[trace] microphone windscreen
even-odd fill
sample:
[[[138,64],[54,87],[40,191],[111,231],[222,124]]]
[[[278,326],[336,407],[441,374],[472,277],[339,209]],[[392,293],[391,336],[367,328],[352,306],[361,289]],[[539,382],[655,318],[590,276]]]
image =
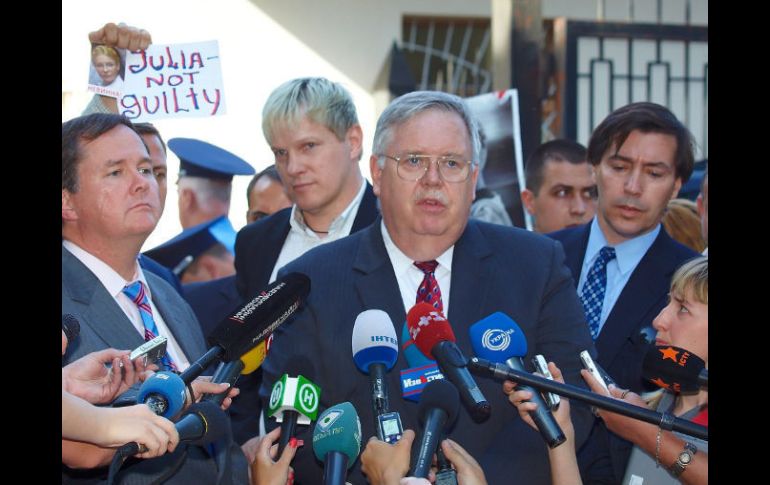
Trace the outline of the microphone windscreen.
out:
[[[229,362],[240,357],[266,338],[281,324],[295,312],[306,298],[310,290],[310,280],[306,275],[299,273],[290,273],[278,279],[222,321],[211,333],[208,338],[208,342],[212,347],[219,346],[224,349],[223,361]]]
[[[207,445],[218,440],[225,435],[230,424],[229,419],[220,406],[210,401],[201,401],[190,406],[183,417],[180,422],[188,416],[195,416],[200,419],[203,425],[203,432],[202,436],[191,436],[189,440],[192,444],[202,446]],[[184,439],[182,436],[182,430],[177,429],[180,433],[180,440]]]
[[[75,316],[67,313],[62,315],[62,328],[67,338],[67,342],[72,342],[79,334],[80,330],[80,326],[79,322]]]
[[[157,372],[145,380],[139,390],[137,398],[137,403],[143,403],[152,395],[159,395],[167,401],[167,410],[160,415],[168,419],[176,415],[183,408],[185,401],[185,383],[178,375],[170,371]]]
[[[398,357],[398,342],[393,324],[388,314],[382,310],[370,309],[362,312],[357,316],[354,324],[351,343],[354,362],[363,373],[369,373],[369,366],[373,364],[383,364],[388,370],[392,368]]]
[[[471,343],[476,356],[497,363],[503,363],[511,357],[524,357],[527,353],[527,342],[522,330],[511,318],[501,312],[496,312],[474,324],[469,329]]]
[[[360,421],[354,406],[349,402],[344,402],[333,406],[324,411],[319,417],[313,432],[313,449],[317,459],[323,463],[328,452],[339,452],[345,454],[348,458],[348,468],[351,468],[359,453],[361,441],[361,432]]]
[[[421,367],[428,365],[435,364],[436,362],[430,359],[421,352],[414,343],[409,333],[407,321],[405,321],[402,328],[401,339],[401,348],[408,365],[410,368]]]
[[[455,342],[456,339],[450,324],[441,312],[438,311],[429,304],[425,302],[420,302],[411,308],[407,315],[407,323],[410,335],[418,349],[425,355],[431,359],[435,359],[432,353],[433,346],[442,341],[448,341]]]
[[[642,373],[643,377],[658,386],[674,392],[693,392],[700,390],[699,377],[700,373],[706,367],[703,359],[682,348],[669,345],[651,347],[645,355],[643,362]]]
[[[241,372],[242,375],[247,375],[252,373],[259,367],[266,357],[266,341],[262,341],[255,347],[240,357],[240,359],[245,366]]]
[[[434,408],[442,409],[448,415],[445,427],[451,426],[457,418],[459,412],[460,402],[458,390],[452,383],[445,379],[430,381],[425,387],[422,392],[418,407],[418,418],[421,424],[423,424],[429,411]]]

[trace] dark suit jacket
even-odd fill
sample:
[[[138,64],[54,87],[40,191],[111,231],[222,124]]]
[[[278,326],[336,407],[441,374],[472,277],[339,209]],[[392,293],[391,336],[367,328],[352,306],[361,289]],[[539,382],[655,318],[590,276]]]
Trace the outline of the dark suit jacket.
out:
[[[107,348],[132,349],[142,344],[144,340],[108,292],[92,272],[66,249],[62,246],[62,313],[72,313],[80,321],[80,334],[68,347],[61,365],[67,364],[89,353]],[[125,464],[122,469],[120,483],[142,484],[151,482],[181,462],[181,467],[166,483],[184,484],[191,483],[217,483],[217,469],[213,460],[203,448],[180,444],[175,452],[150,460],[140,460]],[[203,354],[207,348],[193,312],[174,289],[154,274],[147,272],[145,276],[153,294],[153,302],[187,357],[192,360]],[[232,469],[221,483],[247,483],[246,460],[239,448],[231,443],[229,450],[232,460]],[[83,472],[62,468],[70,483],[80,483],[78,479],[92,479],[103,475],[106,479],[106,468]]]
[[[289,220],[292,208],[286,208],[258,221],[248,225],[239,231],[236,241],[235,251],[236,283],[237,291],[245,302],[269,285],[269,279],[290,229]],[[241,444],[259,433],[259,415],[262,408],[259,399],[258,393],[262,378],[261,367],[248,376],[240,377],[236,384],[242,391],[229,410],[233,421],[234,437]],[[377,199],[370,184],[366,182],[366,188],[351,229],[352,234],[370,225],[378,216]]]
[[[248,225],[241,229],[236,237],[235,253],[236,285],[239,293],[246,299],[251,297],[268,285],[270,276],[277,261],[290,229],[289,221],[292,208],[289,207]],[[370,184],[366,182],[366,188],[351,229],[351,234],[356,232],[370,225],[378,215],[377,199]]]
[[[675,241],[661,228],[660,233],[635,269],[614,305],[595,343],[598,354],[598,362],[616,382],[619,387],[639,392],[649,387],[641,378],[642,360],[650,346],[641,331],[651,326],[654,319],[667,304],[671,280],[674,272],[684,262],[699,254]],[[598,419],[588,443],[578,454],[585,483],[620,483],[633,445],[609,432]],[[575,288],[579,280],[591,227],[590,223],[579,227],[563,230],[548,235],[562,243],[566,254],[567,264],[573,275]]]
[[[182,296],[183,292],[181,283],[178,277],[168,268],[162,265],[153,259],[143,254],[139,254],[139,263],[143,270],[151,272],[163,279],[168,283]]]
[[[527,362],[535,353],[542,353],[561,367],[568,383],[580,384],[578,351],[592,346],[580,303],[574,291],[561,247],[547,238],[518,229],[471,220],[454,248],[449,313],[458,345],[467,356],[473,355],[468,329],[470,325],[496,311],[503,311],[521,326],[529,343]],[[260,392],[265,407],[273,385],[297,356],[307,356],[315,362],[315,381],[320,387],[321,411],[334,404],[349,400],[355,407],[362,423],[362,448],[374,433],[368,377],[355,368],[350,349],[353,325],[357,315],[367,309],[380,309],[388,313],[399,332],[406,316],[397,281],[384,245],[379,220],[368,228],[346,238],[315,248],[285,267],[282,272],[298,271],[311,277],[311,290],[303,311],[276,331],[273,344],[263,365],[264,379]],[[490,484],[510,483],[513,476],[517,483],[550,484],[546,447],[539,435],[524,423],[501,389],[501,382],[477,375],[476,381],[492,406],[491,419],[481,424],[474,423],[464,406],[450,436],[464,447],[480,462]],[[419,431],[415,403],[400,399],[399,371],[409,367],[401,353],[394,367],[387,375],[391,409],[400,413],[404,427]],[[306,449],[300,450],[293,464],[297,477],[306,484],[319,483],[322,471],[307,444],[312,443],[311,427],[300,426]],[[579,440],[587,435],[588,411],[576,409],[573,415]],[[358,460],[347,478],[353,484],[365,483]],[[268,429],[275,426],[274,420],[268,419]]]
[[[243,298],[238,293],[235,284],[235,275],[208,281],[191,283],[183,285],[184,298],[193,310],[200,324],[204,337],[207,337],[220,322],[234,311],[243,302]]]

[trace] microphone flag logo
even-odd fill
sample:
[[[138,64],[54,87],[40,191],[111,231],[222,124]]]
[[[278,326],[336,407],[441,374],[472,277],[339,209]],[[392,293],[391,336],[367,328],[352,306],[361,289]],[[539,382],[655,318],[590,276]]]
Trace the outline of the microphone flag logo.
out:
[[[488,329],[482,334],[482,346],[491,351],[503,351],[507,349],[511,342],[511,338],[510,336],[514,331],[514,329],[507,329],[507,330],[496,328]]]

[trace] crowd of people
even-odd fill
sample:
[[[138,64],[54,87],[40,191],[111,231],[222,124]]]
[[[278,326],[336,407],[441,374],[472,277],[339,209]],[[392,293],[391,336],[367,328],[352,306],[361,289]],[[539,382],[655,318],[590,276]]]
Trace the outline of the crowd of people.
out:
[[[319,426],[298,426],[279,455],[277,442],[289,429],[270,418],[276,387],[299,360],[312,361],[312,381],[320,387],[319,412],[346,401],[355,407],[363,452],[349,463],[346,480],[354,484],[411,484],[432,482],[446,460],[460,485],[511,483],[708,483],[708,441],[563,397],[551,411],[566,440],[557,446],[546,446],[530,414],[537,409],[531,389],[477,375],[474,382],[493,412],[485,420],[461,405],[456,422],[438,442],[436,462],[428,477],[411,477],[423,421],[415,403],[395,395],[403,384],[400,372],[414,367],[416,333],[407,326],[407,312],[422,301],[451,323],[451,339],[464,356],[474,356],[471,325],[498,311],[514,319],[525,339],[524,361],[543,354],[554,381],[708,426],[708,391],[659,390],[643,377],[643,359],[654,345],[680,347],[708,362],[708,173],[695,203],[676,198],[694,170],[694,141],[686,126],[665,106],[641,101],[615,109],[593,130],[587,148],[571,140],[554,140],[537,147],[527,161],[522,204],[534,221],[533,232],[511,226],[479,180],[485,154],[483,131],[464,101],[453,94],[418,90],[393,99],[377,120],[369,162],[370,183],[360,169],[364,136],[350,92],[332,80],[311,77],[288,80],[271,92],[262,110],[262,130],[276,163],[257,174],[248,162],[209,142],[183,138],[167,140],[150,123],[133,123],[118,114],[114,102],[97,94],[81,116],[62,123],[62,313],[76,317],[80,330],[75,337],[62,332],[62,483],[102,483],[111,479],[109,468],[122,444],[136,442],[136,453],[120,466],[120,483],[173,483],[262,484],[321,483],[325,465],[310,449]],[[231,313],[290,272],[309,276],[312,288],[298,311],[274,331],[262,365],[231,384],[216,382],[214,364],[184,386],[182,410],[167,419],[136,397],[153,377],[190,372],[210,346],[206,339]],[[358,314],[371,309],[381,309],[395,326],[397,358],[381,384],[391,391],[388,410],[399,414],[403,432],[394,444],[379,439],[369,377],[361,372],[347,350]],[[227,431],[210,444],[182,438],[174,422],[192,406],[219,394]],[[105,83],[109,80],[109,51],[145,49],[152,41],[147,31],[109,23],[88,36],[95,44],[93,63]],[[167,189],[167,148],[180,158],[178,202],[182,234],[142,254],[141,248],[164,212]],[[232,179],[238,175],[254,175],[248,187],[247,225],[236,233],[229,219]],[[129,351],[159,336],[166,338],[166,353],[155,362],[129,358]],[[579,354],[585,349],[615,382],[606,389],[582,366]],[[421,352],[421,363],[433,363],[434,356]]]

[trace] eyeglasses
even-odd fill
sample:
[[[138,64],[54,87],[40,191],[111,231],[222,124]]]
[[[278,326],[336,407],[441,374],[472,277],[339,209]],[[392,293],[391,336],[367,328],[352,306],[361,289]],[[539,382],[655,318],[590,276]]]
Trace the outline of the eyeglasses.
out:
[[[393,160],[397,163],[397,173],[400,178],[409,181],[419,181],[427,172],[432,162],[435,158],[438,168],[438,172],[441,179],[447,182],[457,183],[465,181],[470,174],[473,161],[467,160],[461,160],[454,156],[437,156],[408,154],[401,157],[397,157],[381,154],[380,156]]]

